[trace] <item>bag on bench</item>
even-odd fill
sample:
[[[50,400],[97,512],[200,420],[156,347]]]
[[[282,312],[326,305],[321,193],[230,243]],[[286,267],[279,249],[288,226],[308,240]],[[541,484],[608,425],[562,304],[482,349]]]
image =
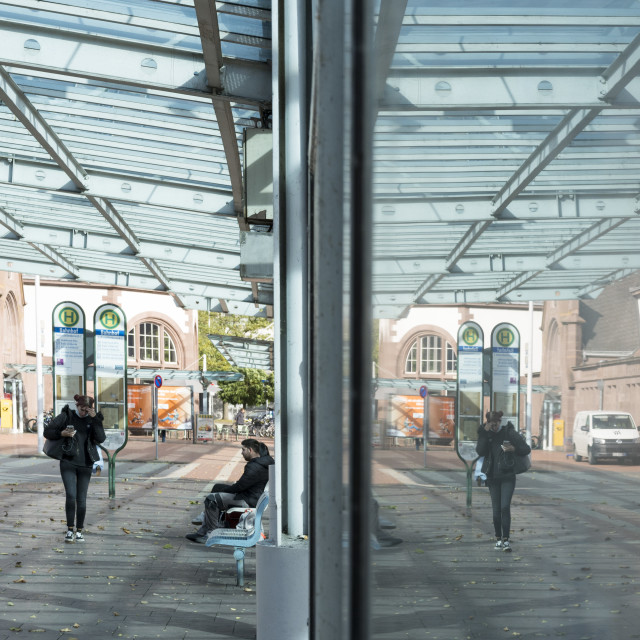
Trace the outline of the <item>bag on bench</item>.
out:
[[[234,529],[249,529],[254,527],[253,523],[255,520],[255,510],[251,509],[243,509],[235,507],[228,510],[223,513],[223,528]],[[247,522],[251,519],[251,523]],[[246,525],[251,524],[251,527]]]

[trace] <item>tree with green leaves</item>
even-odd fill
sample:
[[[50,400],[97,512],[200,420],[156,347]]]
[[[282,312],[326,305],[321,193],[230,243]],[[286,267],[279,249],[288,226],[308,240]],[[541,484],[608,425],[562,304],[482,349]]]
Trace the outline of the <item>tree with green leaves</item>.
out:
[[[198,318],[199,356],[206,355],[206,370],[211,371],[225,371],[233,368],[213,345],[207,336],[211,334],[257,339],[271,339],[273,334],[273,319],[234,315],[214,312],[199,311]]]
[[[274,400],[274,376],[273,372],[267,372],[258,369],[238,368],[233,368],[234,371],[238,371],[244,376],[244,380],[235,382],[219,381],[219,397],[224,403],[237,405],[240,404],[244,406],[258,406],[263,405]]]

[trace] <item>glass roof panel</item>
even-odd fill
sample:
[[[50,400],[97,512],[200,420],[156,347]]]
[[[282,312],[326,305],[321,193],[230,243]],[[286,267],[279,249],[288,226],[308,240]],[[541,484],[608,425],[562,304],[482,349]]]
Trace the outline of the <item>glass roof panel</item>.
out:
[[[11,269],[10,263],[26,273],[170,291],[186,306],[264,315],[274,296],[264,287],[240,280],[239,216],[242,211],[242,130],[261,121],[261,105],[270,109],[269,98],[234,94],[218,83],[216,93],[209,87],[196,7],[191,0],[146,0],[91,2],[83,0],[44,2],[37,0],[9,0],[0,4],[0,159],[0,234],[6,250],[0,260],[0,268]],[[209,42],[221,39],[224,54],[234,57],[236,78],[248,84],[269,77],[268,65],[243,64],[270,60],[271,4],[264,0],[216,3],[220,9]],[[216,116],[224,112],[222,131]]]

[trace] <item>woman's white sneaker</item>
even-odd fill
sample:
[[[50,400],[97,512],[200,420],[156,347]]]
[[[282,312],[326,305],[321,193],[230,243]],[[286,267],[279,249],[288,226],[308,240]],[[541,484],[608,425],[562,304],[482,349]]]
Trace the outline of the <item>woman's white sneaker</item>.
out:
[[[503,541],[502,542],[502,551],[507,552],[511,552],[512,550],[509,540],[505,540]]]
[[[75,537],[75,541],[78,542],[84,542],[85,540],[84,536],[82,531],[76,531]]]
[[[73,543],[74,541],[74,534],[72,530],[68,530],[65,534],[65,538],[64,539],[66,543]]]
[[[497,540],[495,544],[494,549],[497,551],[501,551],[503,547],[503,543],[502,540]]]

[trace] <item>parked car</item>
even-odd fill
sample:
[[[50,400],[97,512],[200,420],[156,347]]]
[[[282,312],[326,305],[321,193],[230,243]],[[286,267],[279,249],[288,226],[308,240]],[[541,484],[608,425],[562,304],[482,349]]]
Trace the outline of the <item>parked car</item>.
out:
[[[573,429],[574,459],[579,462],[584,458],[588,459],[589,464],[595,464],[602,459],[630,459],[635,462],[640,462],[640,434],[631,414],[619,411],[614,412],[606,411],[579,411],[575,418]]]

